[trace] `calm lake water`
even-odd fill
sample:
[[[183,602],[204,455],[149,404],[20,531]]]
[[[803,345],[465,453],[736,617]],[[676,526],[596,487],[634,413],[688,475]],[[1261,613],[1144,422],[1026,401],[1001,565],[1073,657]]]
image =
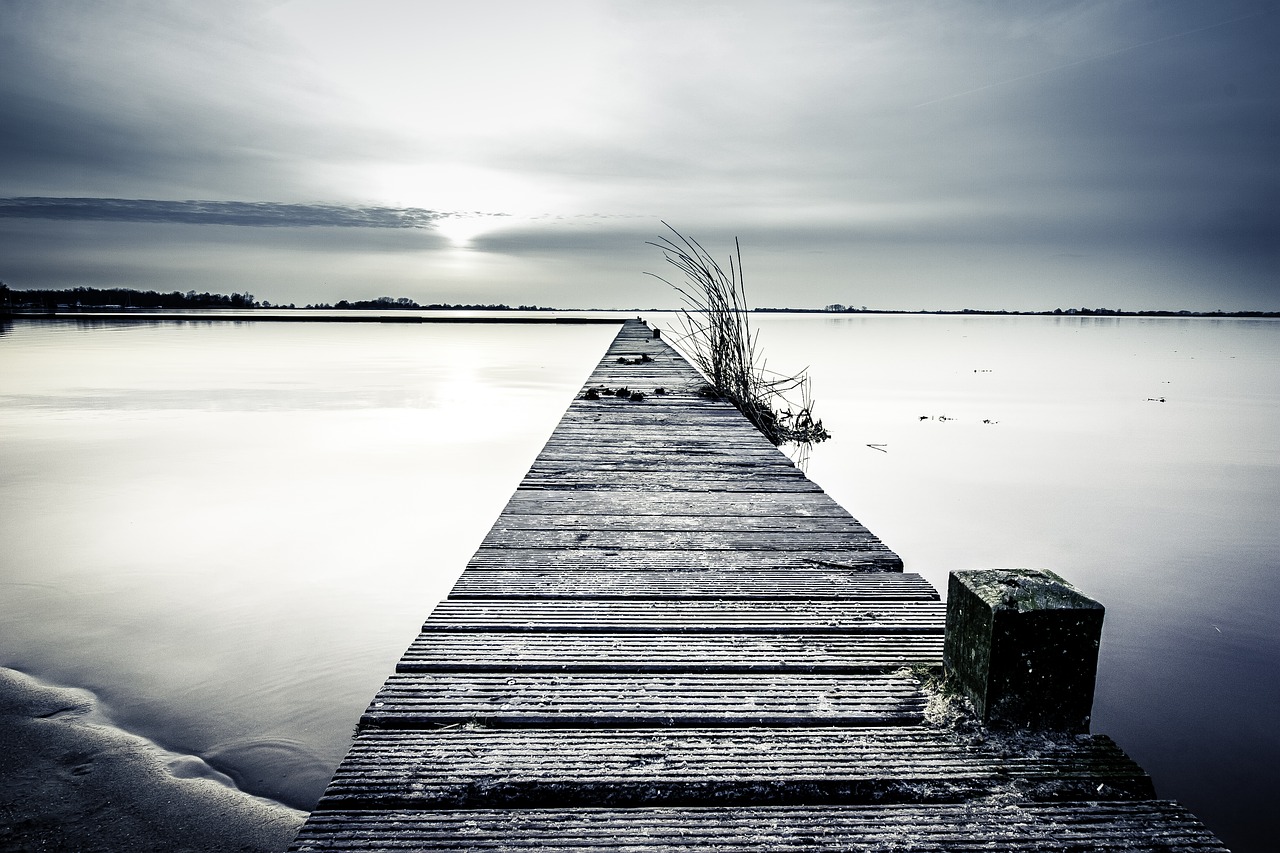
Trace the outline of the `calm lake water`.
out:
[[[434,604],[449,588],[616,330],[614,326],[368,325],[188,323],[13,324],[0,339],[0,533],[7,554],[0,575],[0,664],[99,695],[111,720],[176,752],[196,754],[249,790],[309,808],[345,751],[356,719]],[[819,413],[836,437],[812,454],[808,473],[938,588],[955,568],[1032,565],[1057,571],[1108,606],[1093,730],[1109,734],[1152,773],[1160,794],[1186,803],[1239,852],[1271,849],[1269,808],[1280,783],[1280,528],[1280,322],[1235,320],[766,315],[754,317],[770,368],[811,368]]]

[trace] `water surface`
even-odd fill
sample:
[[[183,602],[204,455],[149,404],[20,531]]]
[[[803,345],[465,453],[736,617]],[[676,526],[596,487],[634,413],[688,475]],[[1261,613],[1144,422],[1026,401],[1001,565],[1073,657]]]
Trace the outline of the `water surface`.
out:
[[[754,318],[769,365],[788,371],[811,365],[817,409],[836,438],[812,453],[809,475],[943,592],[950,569],[1041,566],[1063,575],[1107,607],[1092,730],[1110,735],[1151,773],[1161,796],[1181,800],[1238,852],[1274,850],[1271,800],[1280,787],[1280,732],[1274,724],[1280,697],[1280,322],[1271,320],[914,316],[769,316]]]
[[[246,788],[309,808],[343,754],[357,717],[478,544],[608,342],[616,327],[291,324],[18,324],[0,338],[0,531],[7,554],[0,580],[0,662],[58,683],[94,690],[116,722],[180,752],[203,756]],[[770,315],[753,317],[771,367],[811,367],[818,410],[836,438],[814,451],[808,473],[942,591],[950,569],[1033,565],[1058,571],[1107,606],[1094,722],[1153,774],[1160,794],[1186,803],[1239,852],[1271,850],[1270,798],[1280,787],[1280,741],[1273,720],[1280,693],[1280,323],[1262,320]]]
[[[198,754],[249,790],[309,809],[345,752],[354,723],[436,602],[445,595],[614,333],[616,326],[510,326],[69,322],[13,325],[0,339],[0,531],[6,554],[0,582],[0,664],[97,694],[114,722],[177,752]]]

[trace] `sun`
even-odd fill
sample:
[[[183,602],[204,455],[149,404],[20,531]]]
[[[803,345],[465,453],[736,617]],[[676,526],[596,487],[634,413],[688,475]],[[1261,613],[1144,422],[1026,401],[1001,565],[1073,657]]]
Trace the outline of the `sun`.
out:
[[[455,248],[468,248],[475,238],[492,230],[496,224],[494,215],[477,214],[451,213],[443,216],[432,224],[434,229],[448,239]]]

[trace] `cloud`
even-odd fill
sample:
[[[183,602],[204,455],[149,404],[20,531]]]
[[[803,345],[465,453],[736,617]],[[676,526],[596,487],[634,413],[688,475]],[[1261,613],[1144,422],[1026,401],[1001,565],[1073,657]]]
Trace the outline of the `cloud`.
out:
[[[171,201],[141,199],[19,197],[0,199],[0,218],[208,225],[225,225],[251,227],[430,228],[445,220],[461,216],[486,218],[505,216],[500,214],[442,212],[427,209],[325,204],[294,204],[266,202],[189,200]]]
[[[599,282],[621,282],[636,266],[636,233],[662,218],[713,242],[735,235],[787,284],[759,301],[877,302],[844,292],[854,269],[861,289],[880,288],[889,304],[903,292],[945,294],[947,304],[997,307],[1003,298],[1058,303],[1054,288],[1090,293],[1115,281],[1182,299],[1168,282],[1203,280],[1203,301],[1219,299],[1228,280],[1276,306],[1280,236],[1280,111],[1279,14],[1260,14],[1256,0],[1016,3],[969,0],[686,4],[681,2],[416,3],[393,0],[261,4],[175,5],[149,1],[69,6],[7,0],[0,40],[0,196],[0,216],[11,226],[59,228],[68,247],[78,234],[115,235],[112,223],[150,226],[151,239],[129,230],[139,271],[171,241],[226,239],[264,258],[270,237],[295,265],[308,241],[321,256],[338,244],[355,260],[363,240],[371,257],[404,259],[399,280],[504,287],[479,275],[580,285],[600,302]],[[464,223],[461,211],[511,212],[501,221]],[[1040,259],[1090,258],[1045,270]],[[635,219],[580,218],[588,210]],[[782,269],[804,257],[788,281]]]

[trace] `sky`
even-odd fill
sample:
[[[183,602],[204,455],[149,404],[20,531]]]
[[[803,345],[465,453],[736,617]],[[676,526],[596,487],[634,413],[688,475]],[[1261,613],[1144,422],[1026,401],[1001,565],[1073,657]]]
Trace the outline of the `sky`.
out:
[[[412,2],[397,0],[184,3],[0,0],[0,279],[13,288],[93,286],[250,293],[278,304],[394,296],[434,302],[613,308],[675,307],[677,294],[647,272],[670,276],[653,245],[669,223],[725,261],[740,240],[748,301],[758,307],[820,307],[833,303],[888,309],[1280,309],[1280,4],[1272,0],[1107,0],[1100,2],[985,0],[722,2]]]

